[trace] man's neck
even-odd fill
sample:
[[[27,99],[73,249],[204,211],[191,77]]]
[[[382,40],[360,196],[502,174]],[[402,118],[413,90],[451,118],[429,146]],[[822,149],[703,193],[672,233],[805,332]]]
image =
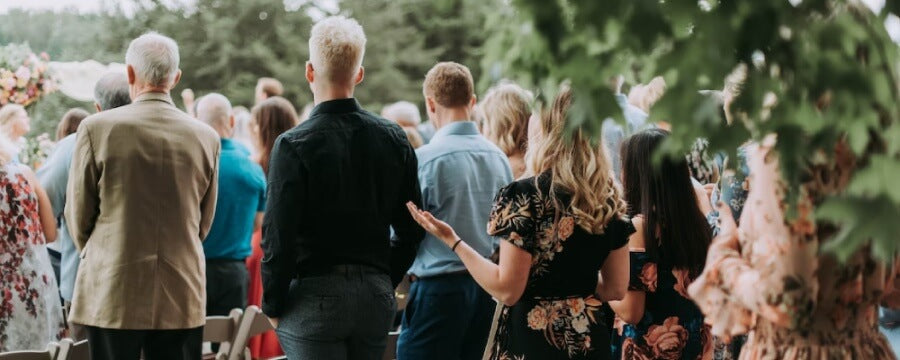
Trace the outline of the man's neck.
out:
[[[169,88],[163,87],[145,86],[134,90],[134,94],[132,100],[136,99],[142,95],[150,93],[160,93],[168,95],[169,93]]]
[[[469,121],[470,112],[468,108],[447,108],[440,111],[437,115],[437,119],[436,124],[441,128],[455,122]]]
[[[313,92],[314,104],[317,105],[323,102],[334,100],[352,98],[354,93],[354,87],[344,87],[330,86],[322,89],[318,89]]]

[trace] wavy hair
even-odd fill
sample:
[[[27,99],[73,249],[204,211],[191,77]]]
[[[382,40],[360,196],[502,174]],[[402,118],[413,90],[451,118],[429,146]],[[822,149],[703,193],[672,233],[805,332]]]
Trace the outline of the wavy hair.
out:
[[[572,91],[565,85],[560,91],[549,110],[542,113],[539,124],[540,138],[534,146],[530,146],[526,153],[527,173],[535,175],[549,173],[551,180],[551,198],[558,201],[554,193],[560,191],[572,195],[569,206],[575,216],[577,225],[591,234],[602,234],[607,223],[614,218],[626,218],[626,206],[621,190],[614,180],[609,159],[603,146],[599,141],[595,143],[579,128],[567,135],[566,130],[567,114],[572,102]],[[557,205],[558,209],[567,207]]]

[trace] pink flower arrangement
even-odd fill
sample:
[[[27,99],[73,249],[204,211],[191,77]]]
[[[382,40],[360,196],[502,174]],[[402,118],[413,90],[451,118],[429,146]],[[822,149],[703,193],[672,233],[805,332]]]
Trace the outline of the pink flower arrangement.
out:
[[[8,44],[0,48],[0,106],[9,103],[14,103],[27,106],[33,103],[41,96],[56,90],[56,84],[48,70],[49,57],[45,52],[38,55],[34,54],[27,45],[17,44]]]

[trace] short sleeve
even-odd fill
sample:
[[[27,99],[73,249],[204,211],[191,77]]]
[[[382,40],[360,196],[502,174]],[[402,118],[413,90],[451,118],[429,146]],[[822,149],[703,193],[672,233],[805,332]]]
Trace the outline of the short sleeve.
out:
[[[656,263],[650,261],[649,255],[644,251],[630,251],[630,275],[628,289],[630,291],[634,291],[655,292],[657,285],[657,267]]]
[[[604,231],[604,233],[610,242],[610,250],[616,250],[628,244],[629,238],[636,230],[631,220],[626,220],[615,218],[610,221]]]
[[[259,186],[258,203],[257,212],[264,212],[266,207],[267,197],[267,187],[265,175],[262,171],[261,167],[256,166],[258,167],[255,169],[259,171],[255,172]]]
[[[487,228],[488,234],[509,242],[514,245],[530,253],[534,254],[537,248],[535,232],[535,217],[540,215],[535,213],[532,205],[534,193],[534,189],[528,189],[528,185],[517,181],[501,189],[495,199],[491,211]]]

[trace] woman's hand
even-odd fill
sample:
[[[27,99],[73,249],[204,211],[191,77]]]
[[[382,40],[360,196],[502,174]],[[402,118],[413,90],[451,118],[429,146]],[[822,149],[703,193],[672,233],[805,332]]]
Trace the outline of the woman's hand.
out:
[[[721,201],[719,201],[717,205],[717,209],[719,213],[718,220],[719,235],[713,240],[712,247],[726,247],[735,250],[739,250],[740,247],[738,239],[738,228],[733,216],[730,206]]]
[[[447,246],[452,246],[459,238],[453,229],[446,223],[436,218],[429,212],[419,209],[416,205],[411,202],[407,202],[407,207],[414,220],[428,232],[442,240]]]

